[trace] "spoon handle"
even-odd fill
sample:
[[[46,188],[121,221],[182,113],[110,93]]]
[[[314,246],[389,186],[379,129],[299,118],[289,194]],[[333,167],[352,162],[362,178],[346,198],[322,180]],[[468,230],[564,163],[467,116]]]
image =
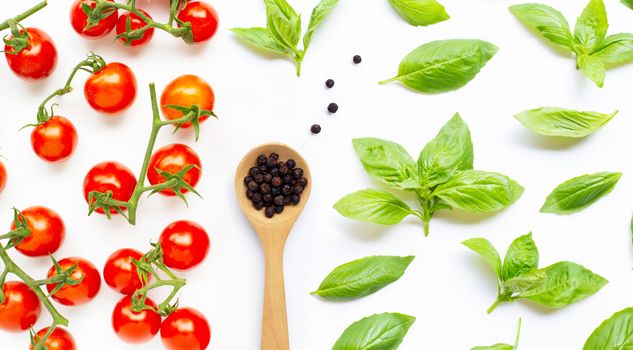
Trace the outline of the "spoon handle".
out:
[[[289,340],[284,280],[283,267],[283,258],[284,242],[274,244],[268,244],[264,250],[266,258],[265,288],[263,318],[263,322],[261,350],[289,350]]]

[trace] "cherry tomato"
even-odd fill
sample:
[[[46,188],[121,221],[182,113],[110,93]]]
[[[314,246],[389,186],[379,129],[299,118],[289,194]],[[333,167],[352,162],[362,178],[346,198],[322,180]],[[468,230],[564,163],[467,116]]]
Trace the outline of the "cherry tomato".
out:
[[[126,32],[128,20],[130,21],[130,30],[136,30],[144,27],[148,24],[144,20],[135,14],[128,12],[118,18],[116,27],[116,31],[117,35],[119,35]],[[144,32],[142,37],[139,39],[132,40],[130,46],[138,46],[143,45],[149,42],[153,36],[154,32],[154,28],[150,28]],[[127,39],[123,37],[119,38],[123,43],[127,43]],[[151,19],[150,15],[144,11],[139,9],[141,12]]]
[[[203,350],[207,348],[209,344],[211,336],[211,330],[207,320],[200,312],[191,308],[182,308],[177,310],[167,317],[162,324],[161,329],[161,338],[164,345],[168,350]]]
[[[167,226],[161,234],[159,240],[163,253],[164,264],[172,268],[183,270],[189,269],[198,265],[204,260],[208,253],[210,246],[210,241],[208,235],[203,227],[191,221],[182,220],[174,222]]]
[[[6,186],[7,180],[7,174],[6,169],[3,163],[1,161],[0,164],[0,193],[3,191]]]
[[[113,289],[125,295],[133,294],[138,289],[143,288],[143,281],[138,277],[136,266],[133,264],[132,259],[138,260],[140,261],[143,255],[141,252],[133,249],[120,249],[112,254],[106,261],[103,273],[105,282]]]
[[[32,147],[37,156],[46,161],[55,162],[62,161],[68,158],[72,154],[76,147],[78,138],[76,130],[72,123],[67,119],[61,116],[54,116],[47,121],[36,126],[33,130],[31,136],[31,141]]]
[[[112,316],[112,324],[115,332],[119,338],[129,343],[143,343],[149,341],[157,334],[160,329],[162,320],[160,315],[153,310],[147,309],[137,313],[131,310],[132,296],[126,296],[118,302],[114,309]],[[145,301],[145,305],[156,308],[156,304],[148,297]]]
[[[158,170],[167,172],[173,174],[177,173],[190,165],[196,165],[183,175],[183,180],[191,186],[195,187],[199,180],[201,173],[201,163],[199,158],[195,151],[186,145],[180,144],[171,144],[157,150],[150,159],[147,175],[149,182],[153,185],[159,184],[166,181],[165,177],[159,174]],[[176,196],[174,189],[168,188],[159,193],[169,196]],[[181,187],[181,193],[185,193],[189,191]]]
[[[206,3],[198,1],[190,1],[179,13],[177,17],[182,21],[191,23],[194,42],[203,42],[211,39],[215,34],[218,28],[218,15],[215,9],[210,5]]]
[[[87,4],[94,9],[96,6],[96,2],[89,0],[76,0],[71,7],[70,18],[73,29],[82,36],[88,39],[95,39],[100,38],[108,34],[117,24],[118,12],[116,9],[104,19],[100,20],[98,24],[90,28],[86,29],[88,17],[82,8],[82,3]],[[107,0],[113,2],[115,0]]]
[[[166,107],[168,105],[176,105],[188,107],[195,104],[199,105],[201,109],[213,111],[215,99],[214,93],[210,85],[202,79],[194,75],[184,75],[177,78],[167,85],[162,94],[160,103],[162,112],[165,117],[170,120],[181,118],[183,116],[182,112]],[[191,122],[187,122],[182,125],[183,128],[188,128],[192,126]],[[199,121],[202,122],[210,117],[208,116],[202,116]]]
[[[103,113],[113,114],[121,112],[129,108],[136,98],[137,82],[135,76],[129,67],[121,63],[115,62],[106,65],[103,69],[89,77],[86,81],[84,87],[84,94],[87,101],[93,109]]]
[[[49,336],[44,343],[47,349],[48,350],[76,350],[77,348],[75,341],[73,337],[69,332],[64,329],[60,327],[56,327]],[[35,342],[45,336],[49,329],[49,326],[37,332],[36,337],[34,337]],[[28,350],[34,350],[32,344]]]
[[[78,285],[66,285],[53,294],[51,298],[64,305],[73,306],[85,304],[91,301],[99,292],[101,284],[101,278],[99,273],[93,264],[82,258],[73,257],[64,259],[58,262],[62,269],[65,271],[76,265],[75,269],[71,274],[70,278],[76,281],[82,280]],[[50,278],[58,275],[54,265],[48,272],[47,277]],[[57,284],[47,284],[47,289],[50,294],[57,285]]]
[[[43,79],[51,75],[55,68],[57,63],[57,49],[52,39],[44,31],[34,28],[26,28],[29,38],[29,46],[16,54],[12,54],[13,48],[5,44],[5,55],[9,66],[14,73],[21,78],[28,81],[34,81]]]
[[[33,257],[46,256],[53,253],[58,250],[65,238],[65,226],[61,217],[54,211],[48,208],[40,206],[35,206],[23,210],[21,214],[25,217],[26,222],[31,234],[27,237],[15,247],[18,251],[27,256]],[[11,226],[11,231],[17,227],[14,221]]]
[[[137,180],[131,170],[117,162],[110,161],[97,164],[88,172],[84,180],[83,187],[84,196],[87,202],[90,191],[95,191],[105,193],[112,190],[112,199],[123,201],[128,201],[131,197],[137,184]],[[96,211],[102,214],[105,213],[103,209],[97,207]],[[112,208],[109,210],[113,214],[117,213],[116,209]],[[127,208],[121,207],[122,211]]]
[[[23,282],[12,281],[4,283],[2,292],[5,297],[4,303],[0,304],[0,329],[12,332],[19,332],[27,330],[35,324],[41,312],[41,303],[36,294]]]

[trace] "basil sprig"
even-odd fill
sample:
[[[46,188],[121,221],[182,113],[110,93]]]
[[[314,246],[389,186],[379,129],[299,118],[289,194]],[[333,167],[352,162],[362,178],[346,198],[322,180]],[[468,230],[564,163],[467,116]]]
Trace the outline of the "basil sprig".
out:
[[[398,348],[402,342],[408,331],[415,321],[415,317],[397,313],[383,313],[364,318],[354,323],[348,327],[334,345],[332,350],[350,350],[354,349],[371,350],[394,350]]]
[[[514,345],[507,344],[503,343],[498,343],[494,345],[488,346],[478,346],[471,349],[472,350],[517,350],[519,345],[521,329],[522,320],[520,318],[518,322],[518,327],[517,334],[516,336]]]
[[[540,211],[544,213],[569,214],[581,211],[612,191],[622,175],[621,173],[605,172],[599,172],[597,173],[580,176],[566,181],[555,188],[548,196]]]
[[[576,263],[564,261],[559,262],[542,269],[538,269],[539,255],[538,250],[532,238],[532,232],[514,240],[508,249],[503,264],[498,252],[486,238],[476,238],[467,240],[462,243],[485,259],[491,266],[497,275],[498,283],[498,295],[496,300],[488,310],[489,314],[501,303],[513,302],[518,299],[527,299],[551,308],[558,308],[566,306],[586,298],[598,292],[609,281]]]
[[[389,0],[390,3],[402,18],[406,20],[410,24],[414,26],[427,26],[448,20],[450,18],[443,5],[436,0]]]
[[[573,34],[565,17],[557,10],[547,5],[531,3],[511,6],[510,11],[525,25],[538,32],[553,43],[569,51],[575,55],[577,68],[601,88],[604,84],[607,67],[633,62],[633,34],[623,33],[607,36],[608,22],[606,10],[602,0],[591,0],[576,22]],[[632,3],[628,0],[624,3]]]
[[[608,114],[596,112],[571,110],[555,107],[543,107],[537,109],[527,110],[515,115],[515,117],[523,126],[536,133],[545,136],[580,138],[590,135],[604,127],[619,111]]]
[[[425,145],[416,163],[403,147],[396,143],[374,138],[353,139],[354,148],[368,174],[376,180],[394,189],[408,191],[416,194],[421,210],[412,209],[406,202],[387,191],[371,189],[362,190],[348,195],[339,200],[333,207],[342,215],[352,219],[386,225],[393,225],[402,221],[406,216],[413,215],[423,221],[426,235],[428,235],[431,218],[436,211],[443,209],[459,209],[477,213],[498,211],[511,205],[522,195],[524,189],[518,183],[506,176],[498,173],[473,170],[474,157],[470,131],[459,115],[455,114],[444,126],[433,140]]]
[[[610,350],[629,349],[633,348],[633,308],[628,308],[614,314],[597,328],[594,331],[587,340],[582,350]]]

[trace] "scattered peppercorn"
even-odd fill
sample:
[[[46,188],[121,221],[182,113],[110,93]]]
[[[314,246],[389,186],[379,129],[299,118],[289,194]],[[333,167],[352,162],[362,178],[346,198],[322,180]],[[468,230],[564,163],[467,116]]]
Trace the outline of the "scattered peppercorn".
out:
[[[360,64],[362,61],[362,59],[360,55],[355,55],[353,58],[353,62],[356,64]]]
[[[336,103],[330,103],[327,108],[330,113],[335,113],[337,112],[339,107],[338,106]]]
[[[332,88],[335,84],[334,80],[332,79],[328,79],[325,84],[328,88]]]
[[[311,132],[314,134],[319,134],[321,131],[321,126],[319,124],[315,124],[311,126]]]

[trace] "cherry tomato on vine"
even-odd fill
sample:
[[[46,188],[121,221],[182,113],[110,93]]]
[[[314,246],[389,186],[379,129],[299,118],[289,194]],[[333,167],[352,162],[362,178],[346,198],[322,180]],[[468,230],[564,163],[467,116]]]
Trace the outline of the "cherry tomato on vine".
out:
[[[12,281],[4,283],[2,291],[6,301],[0,304],[0,329],[12,332],[19,332],[27,330],[35,324],[41,312],[41,303],[35,292],[32,291],[29,286],[22,282]]]
[[[194,75],[184,75],[177,78],[167,85],[162,93],[160,103],[162,112],[165,117],[170,120],[174,120],[183,117],[182,112],[166,107],[168,105],[175,105],[187,107],[195,104],[199,105],[201,109],[213,111],[215,96],[211,86],[204,80]],[[192,126],[191,122],[187,122],[182,125],[183,128],[188,128]],[[209,118],[209,116],[203,116],[199,118],[200,123]]]
[[[3,191],[6,186],[7,180],[7,174],[6,169],[3,163],[0,160],[0,193]]]
[[[112,324],[115,332],[119,338],[129,343],[143,343],[149,341],[157,334],[161,327],[162,318],[158,313],[153,310],[146,309],[139,312],[135,312],[131,310],[132,302],[132,296],[126,296],[118,302],[113,311],[112,318]],[[145,301],[145,305],[155,309],[157,305],[148,297]]]
[[[112,199],[126,202],[130,199],[137,184],[137,180],[131,170],[117,162],[112,161],[108,162],[103,162],[96,165],[88,172],[84,179],[83,187],[84,197],[88,203],[88,197],[90,192],[95,191],[105,193],[112,190]],[[102,209],[97,207],[96,212],[103,214],[106,212]],[[112,208],[109,210],[113,214],[117,213],[116,209]],[[121,210],[127,210],[123,206]]]
[[[201,313],[194,309],[190,308],[182,308],[176,310],[163,321],[161,328],[161,338],[164,345],[168,350],[203,350],[207,348],[209,344],[211,336],[211,330],[207,320]]]
[[[127,295],[132,294],[138,289],[143,288],[143,282],[138,275],[136,266],[133,264],[132,259],[138,260],[140,261],[143,255],[141,252],[133,249],[120,249],[112,254],[107,260],[105,264],[103,273],[106,284],[116,291]]]
[[[72,123],[67,119],[61,116],[53,116],[47,121],[37,125],[33,130],[31,136],[31,141],[32,147],[37,156],[46,161],[53,162],[62,161],[70,157],[76,147],[78,138],[76,130]]]
[[[161,234],[159,240],[163,254],[163,259],[166,266],[176,269],[185,270],[192,268],[200,264],[204,260],[208,253],[210,246],[210,241],[208,235],[203,227],[194,222],[185,220],[181,220],[172,223],[165,228]]]
[[[135,76],[129,67],[121,63],[114,62],[108,64],[102,69],[88,78],[85,83],[84,88],[84,94],[87,101],[93,109],[103,113],[113,114],[121,112],[129,108],[136,98],[137,82]]]
[[[62,328],[58,326],[52,332],[48,338],[44,342],[45,347],[46,345],[47,350],[76,350],[77,348],[75,341],[73,337],[69,332]],[[45,336],[49,329],[49,327],[37,331],[36,337],[33,338],[35,342]],[[28,350],[34,350],[32,344]]]
[[[191,23],[194,42],[203,42],[211,39],[215,34],[218,28],[218,15],[215,9],[210,5],[204,2],[196,1],[190,1],[179,13],[177,17],[182,21]]]
[[[71,274],[70,278],[76,281],[82,280],[76,285],[66,285],[53,294],[51,298],[64,305],[73,306],[85,304],[91,301],[99,292],[101,284],[101,278],[99,273],[93,264],[82,258],[73,257],[63,259],[58,262],[61,267],[64,271],[76,266],[75,270]],[[58,275],[54,265],[48,272],[47,278],[51,278]],[[57,283],[46,285],[48,292],[52,292],[57,285]]]
[[[14,73],[21,78],[28,81],[34,81],[43,79],[51,75],[55,68],[57,63],[57,49],[52,39],[43,31],[36,28],[26,28],[29,38],[29,46],[16,54],[12,54],[13,48],[5,44],[5,56],[9,66]],[[10,35],[9,39],[13,38]]]
[[[76,32],[87,39],[95,39],[100,38],[108,34],[117,24],[118,11],[114,11],[104,19],[100,20],[98,24],[90,28],[86,29],[88,16],[83,10],[81,5],[85,3],[94,9],[96,6],[96,2],[89,0],[76,0],[71,7],[70,15],[71,25]],[[115,0],[107,0],[113,2]]]
[[[116,26],[116,30],[117,36],[127,31],[128,20],[129,21],[131,30],[137,30],[143,28],[148,24],[141,18],[133,13],[128,12],[123,15],[119,17]],[[150,28],[143,32],[143,36],[139,39],[132,40],[130,46],[140,46],[148,43],[152,39],[154,32],[154,28]],[[119,38],[124,44],[127,43],[127,39],[123,37]],[[144,11],[139,9],[142,13],[151,19],[150,15]]]
[[[25,217],[27,225],[31,234],[27,237],[15,247],[18,251],[27,256],[31,257],[46,256],[57,251],[63,242],[65,237],[65,226],[63,220],[56,212],[48,208],[41,206],[35,206],[23,210],[21,213]],[[11,226],[11,230],[15,230],[16,226],[14,221]]]
[[[170,144],[155,151],[150,160],[147,175],[150,184],[154,185],[162,183],[166,181],[164,176],[159,174],[158,170],[173,174],[177,173],[190,165],[195,165],[183,175],[183,180],[194,188],[200,179],[201,171],[201,163],[199,157],[195,151],[189,147],[183,144]],[[161,194],[169,196],[175,196],[176,194],[173,189],[169,188],[160,192]],[[189,191],[185,188],[181,188],[181,194]]]

